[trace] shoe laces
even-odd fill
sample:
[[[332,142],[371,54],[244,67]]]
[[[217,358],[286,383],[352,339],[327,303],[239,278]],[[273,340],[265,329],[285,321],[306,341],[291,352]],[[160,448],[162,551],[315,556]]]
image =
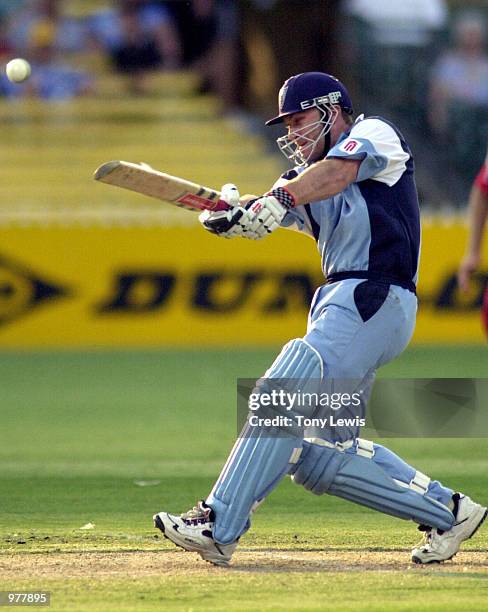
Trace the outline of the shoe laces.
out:
[[[418,528],[419,531],[424,532],[422,539],[416,547],[431,547],[435,536],[438,535],[440,536],[443,535],[444,531],[431,527],[427,525],[419,525]]]
[[[418,530],[424,533],[423,534],[421,541],[415,546],[418,547],[424,547],[430,545],[431,541],[432,541],[434,529],[429,526],[425,525],[423,525],[422,524],[418,526]]]
[[[431,547],[433,543],[436,536],[441,536],[446,532],[432,527],[424,524],[421,524],[417,526],[419,531],[424,532],[422,540],[417,545],[417,547],[422,547],[427,548]],[[463,497],[460,493],[456,493],[452,496],[453,506],[452,511],[456,521],[457,521],[459,510],[459,506],[460,502]]]
[[[206,523],[210,522],[212,509],[203,502],[201,499],[193,508],[185,513],[181,514],[181,517],[184,522],[189,525],[197,525]]]

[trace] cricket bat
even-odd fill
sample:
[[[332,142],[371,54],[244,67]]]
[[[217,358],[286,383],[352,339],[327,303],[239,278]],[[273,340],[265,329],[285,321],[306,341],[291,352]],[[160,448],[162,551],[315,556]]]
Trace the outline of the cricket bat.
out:
[[[193,182],[158,171],[143,163],[138,164],[119,160],[104,163],[94,172],[94,179],[98,181],[137,192],[192,211],[200,211],[207,210],[216,211],[228,209],[228,204],[220,199],[220,192]]]

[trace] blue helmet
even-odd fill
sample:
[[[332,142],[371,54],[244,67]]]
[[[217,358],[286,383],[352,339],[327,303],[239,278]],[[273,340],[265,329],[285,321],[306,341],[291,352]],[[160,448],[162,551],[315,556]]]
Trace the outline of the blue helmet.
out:
[[[338,104],[345,113],[353,115],[352,103],[348,92],[344,85],[334,76],[320,72],[307,72],[293,76],[286,80],[279,92],[279,114],[266,122],[266,125],[272,125],[283,121],[286,116],[306,110],[310,108]]]

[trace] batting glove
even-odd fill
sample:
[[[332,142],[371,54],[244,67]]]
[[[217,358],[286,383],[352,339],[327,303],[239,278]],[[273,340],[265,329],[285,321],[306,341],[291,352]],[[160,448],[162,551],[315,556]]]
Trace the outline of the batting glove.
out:
[[[281,222],[289,209],[294,206],[295,202],[294,198],[288,190],[282,187],[278,187],[270,192],[249,202],[243,207],[238,205],[227,211],[206,214],[202,213],[199,218],[206,229],[221,236],[229,238],[237,236],[255,240],[263,238],[280,227]],[[237,194],[237,189],[232,185],[225,185],[222,189],[222,200],[229,196],[226,188],[232,187]]]
[[[229,205],[229,210],[214,212],[206,210],[199,215],[199,220],[206,230],[219,236],[227,238],[231,238],[242,234],[242,229],[238,222],[239,218],[243,216],[245,212],[244,208],[240,206],[240,196],[237,187],[233,184],[229,183],[224,185],[221,189],[221,194],[220,199]]]
[[[246,214],[239,220],[243,233],[243,237],[257,240],[262,238],[273,232],[280,227],[282,221],[286,214],[295,204],[295,200],[292,194],[284,187],[278,187],[257,199],[250,201],[246,206]]]

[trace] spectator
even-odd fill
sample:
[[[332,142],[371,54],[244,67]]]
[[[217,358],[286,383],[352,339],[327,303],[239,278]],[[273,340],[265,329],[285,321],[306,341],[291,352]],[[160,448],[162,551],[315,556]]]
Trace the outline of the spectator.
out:
[[[193,0],[193,9],[197,19],[205,20],[213,17],[214,23],[214,34],[206,51],[197,61],[195,66],[203,81],[208,83],[210,90],[215,92],[220,98],[223,113],[234,113],[239,105],[238,93],[239,89],[238,51],[239,31],[239,17],[237,4],[236,0]]]
[[[26,4],[28,0],[0,0],[0,22],[8,17],[15,12],[16,12],[23,8]]]
[[[246,47],[248,64],[248,89],[246,97],[250,109],[264,115],[273,112],[274,93],[291,74],[309,71],[323,70],[335,74],[340,74],[341,68],[337,59],[338,42],[337,38],[338,12],[341,0],[307,0],[305,11],[303,0],[249,0],[242,3],[243,15],[244,43]]]
[[[198,93],[215,93],[220,100],[223,114],[239,112],[241,92],[241,63],[239,53],[240,31],[240,12],[237,0],[193,0],[187,3],[174,0],[166,2],[176,19],[183,43],[185,64],[199,76]]]
[[[431,41],[432,33],[444,27],[448,16],[445,0],[411,0],[404,2],[385,0],[347,0],[345,8],[346,12],[359,18],[368,23],[372,30],[372,38],[378,45],[389,46],[405,46],[415,47],[428,45]]]
[[[54,52],[64,57],[70,53],[77,53],[85,50],[87,42],[86,33],[81,20],[65,15],[64,10],[65,4],[64,0],[39,0],[35,2],[31,0],[19,5],[19,10],[11,11],[8,26],[8,41],[14,52],[23,57],[31,52],[32,46],[38,44],[39,32],[44,32],[44,36],[48,37]]]
[[[449,122],[448,118],[450,107],[457,105],[464,107],[482,107],[488,109],[488,57],[485,51],[485,25],[481,15],[472,13],[462,15],[454,25],[454,46],[441,54],[433,68],[430,86],[431,113],[429,118],[432,129],[439,134],[446,134],[449,128]]]
[[[9,97],[35,96],[47,100],[67,100],[93,91],[93,81],[86,73],[71,66],[65,59],[67,53],[81,51],[85,46],[84,31],[79,21],[64,16],[62,0],[43,0],[35,3],[29,3],[24,10],[16,13],[8,24],[7,39],[12,42],[9,53],[22,55],[32,63],[32,76],[25,84],[11,84],[3,74],[0,80],[0,94]]]
[[[68,100],[94,91],[93,79],[86,73],[71,66],[58,58],[55,46],[46,36],[46,32],[39,31],[39,39],[34,35],[34,40],[38,40],[37,44],[33,44],[29,55],[32,65],[32,75],[28,81],[22,84],[13,84],[2,74],[0,81],[0,93],[9,98],[31,96],[46,100]]]
[[[434,48],[438,45],[439,39],[446,27],[448,12],[445,0],[410,0],[406,2],[386,0],[349,0],[343,5],[346,16],[345,26],[345,37],[349,39],[349,44],[345,45],[344,54],[351,67],[356,69],[362,90],[369,93],[376,99],[381,95],[381,100],[390,109],[403,112],[406,121],[423,119],[429,68]]]
[[[110,9],[96,13],[89,20],[89,31],[96,46],[106,52],[116,72],[129,77],[129,89],[134,93],[145,93],[147,89],[147,76],[159,70],[176,68],[180,65],[181,55],[181,45],[169,11],[161,5],[147,0],[121,0]]]
[[[6,63],[8,59],[12,57],[12,48],[8,40],[7,31],[7,24],[5,18],[4,20],[0,14],[0,59]]]

